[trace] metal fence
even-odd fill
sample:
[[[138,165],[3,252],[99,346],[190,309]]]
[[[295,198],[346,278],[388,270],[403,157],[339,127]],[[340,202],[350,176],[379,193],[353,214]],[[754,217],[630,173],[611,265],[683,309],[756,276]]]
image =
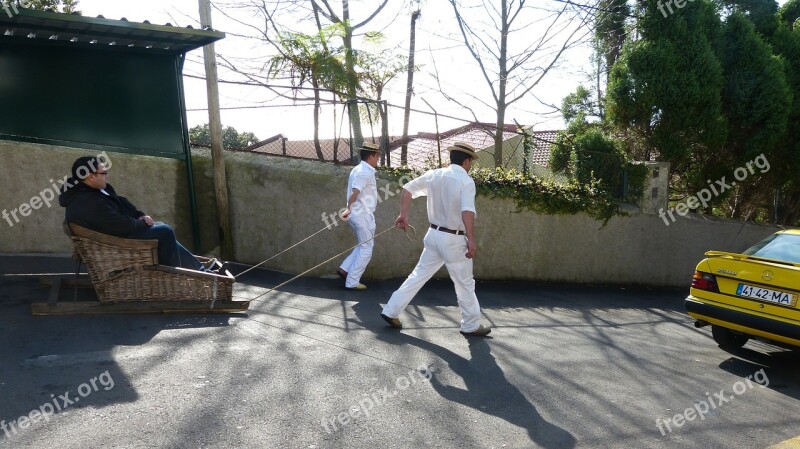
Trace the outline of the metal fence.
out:
[[[389,143],[387,116],[385,102],[351,102],[347,103],[327,101],[321,103],[315,121],[313,104],[303,103],[296,106],[298,110],[302,108],[302,113],[296,121],[302,134],[310,137],[306,139],[290,139],[282,132],[244,148],[229,150],[319,161],[329,163],[352,165],[358,163],[360,146],[364,142],[372,142],[387,148]],[[351,115],[356,122],[356,126],[352,126]],[[298,133],[298,129],[293,129],[294,133]],[[290,134],[290,130],[286,130],[286,134]]]
[[[313,160],[329,163],[352,165],[359,163],[359,148],[364,141],[382,146],[381,166],[396,167],[405,166],[419,171],[449,164],[447,148],[458,142],[465,142],[480,150],[477,166],[483,168],[495,168],[495,143],[496,125],[489,123],[468,123],[458,128],[439,131],[437,115],[431,113],[436,132],[419,133],[406,137],[388,135],[389,120],[402,121],[404,108],[391,105],[384,101],[357,100],[350,102],[326,101],[321,103],[315,124],[313,104],[301,103],[296,108],[303,108],[299,121],[306,127],[303,134],[325,136],[314,139],[294,140],[278,134],[239,150],[276,156]],[[638,194],[636,186],[631,186],[630,168],[621,155],[614,153],[587,152],[577,155],[566,152],[566,161],[551,168],[551,155],[557,147],[556,139],[557,131],[520,131],[516,125],[506,125],[502,131],[502,167],[561,184],[574,182],[587,183],[594,180],[622,201]]]

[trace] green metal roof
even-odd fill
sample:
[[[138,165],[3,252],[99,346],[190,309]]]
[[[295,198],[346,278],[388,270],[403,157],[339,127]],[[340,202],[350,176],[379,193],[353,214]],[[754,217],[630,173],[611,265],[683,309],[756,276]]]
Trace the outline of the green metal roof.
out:
[[[112,20],[99,16],[94,18],[77,15],[38,11],[16,7],[16,11],[9,10],[9,14],[0,9],[0,43],[23,39],[29,39],[43,42],[50,41],[80,45],[92,45],[123,50],[140,49],[174,53],[185,53],[224,38],[224,33],[208,29],[204,30],[195,29],[190,26],[185,28],[175,27],[169,24],[163,25],[155,25],[145,21],[144,23],[130,22],[126,19]]]

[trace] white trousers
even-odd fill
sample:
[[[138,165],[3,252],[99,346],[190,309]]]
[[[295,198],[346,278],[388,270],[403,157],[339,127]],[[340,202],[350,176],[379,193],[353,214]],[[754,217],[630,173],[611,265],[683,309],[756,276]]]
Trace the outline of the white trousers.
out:
[[[432,229],[429,229],[424,239],[424,249],[415,268],[398,290],[394,292],[389,301],[383,310],[383,314],[392,318],[397,318],[423,286],[444,264],[454,284],[461,313],[461,331],[466,332],[473,332],[480,326],[480,307],[475,292],[475,282],[473,276],[473,260],[466,258],[467,246],[466,236],[452,234]]]
[[[373,239],[376,228],[376,223],[373,214],[363,214],[350,217],[348,221],[359,243],[339,267],[348,273],[345,286],[349,288],[353,288],[357,286],[372,256],[374,241]]]

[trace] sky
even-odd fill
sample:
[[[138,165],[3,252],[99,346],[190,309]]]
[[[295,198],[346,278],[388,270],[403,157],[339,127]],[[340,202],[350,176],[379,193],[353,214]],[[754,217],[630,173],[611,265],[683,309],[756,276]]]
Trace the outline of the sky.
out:
[[[491,102],[492,95],[475,62],[460,42],[451,37],[460,39],[452,8],[447,0],[422,0],[422,17],[418,23],[416,62],[421,68],[415,75],[415,94],[412,100],[412,108],[427,111],[434,110],[440,114],[438,128],[442,131],[464,125],[469,121],[495,122],[496,114],[483,103]],[[311,139],[313,128],[310,102],[295,107],[291,98],[275,98],[274,94],[261,87],[220,84],[221,113],[223,125],[255,133],[261,140],[280,133],[293,140]],[[538,130],[563,129],[564,123],[549,105],[557,105],[581,83],[586,84],[591,67],[589,47],[583,46],[566,51],[558,65],[532,90],[532,94],[509,110],[506,117],[506,123],[518,122]],[[199,19],[198,0],[80,0],[79,8],[85,16],[102,15],[110,20],[124,18],[137,23],[148,19],[151,23],[198,27]],[[258,56],[267,54],[269,50],[265,43],[244,37],[262,24],[250,11],[234,7],[248,0],[219,0],[220,9],[212,12],[214,28],[227,34],[226,38],[216,44],[217,54],[239,64],[259,62]],[[407,54],[410,14],[408,0],[391,0],[367,30],[382,32],[386,37],[384,46],[395,48],[400,54]],[[189,125],[194,126],[208,122],[205,81],[192,76],[204,76],[202,49],[189,53],[184,71]],[[322,137],[330,137],[332,133],[341,134],[342,111],[328,106],[322,110]],[[391,104],[403,107],[407,75],[401,74],[390,83],[384,96]],[[437,124],[432,115],[413,113],[409,133],[435,132]],[[390,135],[402,134],[402,108],[390,108]],[[364,8],[377,4],[379,0],[351,0],[352,14],[355,20],[365,17]],[[474,8],[466,8],[464,14],[476,21],[485,19],[482,3],[478,1]],[[241,76],[220,69],[220,80],[244,80]],[[549,21],[534,22],[530,36],[538,36]],[[559,5],[551,0],[535,0],[534,5]],[[365,135],[381,132],[365,125]],[[236,22],[225,16],[236,17]],[[455,120],[440,115],[460,118]]]
[[[441,115],[457,117],[460,121],[439,116],[438,129],[442,131],[464,125],[468,121],[494,122],[496,117],[493,111],[474,100],[472,96],[491,102],[491,92],[472,59],[460,43],[446,39],[458,31],[451,6],[447,0],[422,0],[422,15],[417,28],[417,64],[422,67],[415,75],[415,95],[412,100],[412,108],[429,111],[433,108]],[[312,107],[307,102],[300,106],[284,107],[293,104],[292,99],[276,98],[263,88],[225,84],[220,84],[220,100],[223,125],[255,133],[261,140],[280,133],[293,140],[312,138]],[[79,8],[85,16],[102,15],[110,20],[124,18],[138,22],[147,20],[155,24],[191,25],[196,27],[199,22],[198,0],[80,0]],[[231,7],[237,1],[241,3],[247,0],[224,0],[217,2],[222,10],[212,11],[214,28],[228,35],[216,45],[217,53],[233,60],[245,60],[250,55],[265,54],[264,43],[238,37],[253,32],[243,25],[227,18],[225,14],[233,15],[241,20],[258,23],[251,13]],[[585,79],[581,72],[588,70],[590,51],[584,47],[568,52],[561,67],[553,71],[532,91],[542,102],[557,105]],[[406,0],[390,0],[387,6],[376,19],[370,31],[382,31],[386,37],[386,46],[397,44],[397,51],[406,55],[411,12]],[[541,105],[533,96],[509,112],[506,122],[511,124],[515,120],[540,130],[564,128],[560,116],[552,114],[552,109]],[[185,76],[187,108],[190,127],[208,122],[205,81]],[[342,134],[342,110],[329,107],[322,110],[322,135],[329,138],[332,133]],[[403,107],[406,77],[403,73],[391,82],[384,97],[392,104]],[[437,124],[432,114],[412,114],[410,133],[435,131]],[[204,77],[202,49],[188,54],[184,75]],[[402,108],[390,108],[390,135],[402,135]],[[359,8],[376,4],[378,0],[352,0],[353,18],[361,16]],[[220,68],[220,80],[244,80]],[[472,112],[438,92],[443,90],[454,99],[469,106]],[[365,135],[381,132],[365,125]],[[438,83],[430,74],[435,71],[440,75]]]

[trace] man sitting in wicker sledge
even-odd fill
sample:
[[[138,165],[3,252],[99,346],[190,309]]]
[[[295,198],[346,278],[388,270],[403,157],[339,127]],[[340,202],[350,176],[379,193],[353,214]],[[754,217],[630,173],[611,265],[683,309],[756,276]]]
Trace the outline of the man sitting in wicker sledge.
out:
[[[220,264],[214,258],[206,267],[177,241],[174,230],[167,224],[154,221],[150,216],[139,210],[125,197],[117,195],[113,187],[108,182],[110,164],[97,157],[80,157],[73,164],[70,179],[65,183],[59,198],[59,204],[66,209],[66,221],[94,231],[114,236],[131,239],[158,239],[158,252],[159,264],[208,272],[220,270]]]

